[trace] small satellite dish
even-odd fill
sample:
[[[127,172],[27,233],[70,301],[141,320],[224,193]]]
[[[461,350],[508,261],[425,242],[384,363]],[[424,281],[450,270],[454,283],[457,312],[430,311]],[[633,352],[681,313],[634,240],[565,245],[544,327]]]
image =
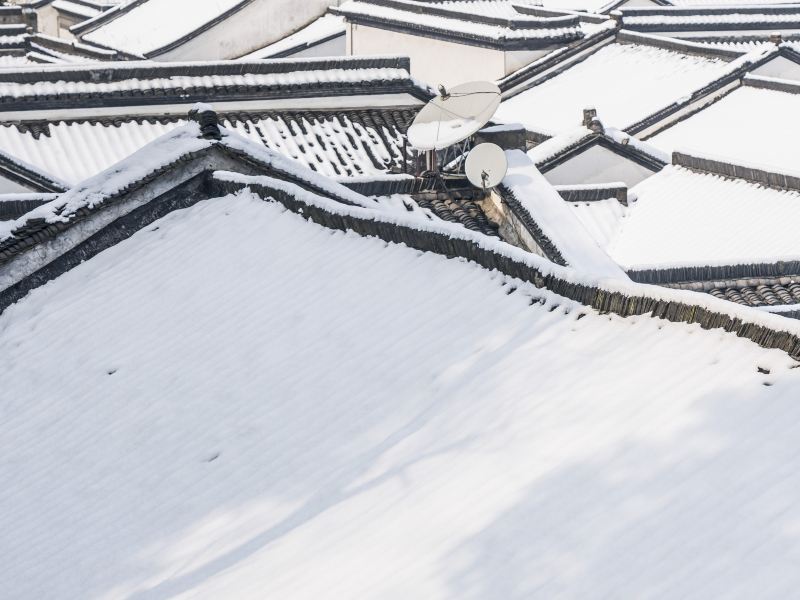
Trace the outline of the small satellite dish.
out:
[[[430,101],[418,114],[408,131],[408,140],[412,147],[423,151],[444,149],[468,138],[482,128],[496,112],[501,100],[501,91],[493,82],[473,82],[459,85],[448,90],[440,85],[438,96]]]
[[[467,157],[465,165],[465,170],[467,178],[474,186],[486,190],[497,186],[507,174],[508,164],[505,153],[497,144],[483,143],[474,148]]]

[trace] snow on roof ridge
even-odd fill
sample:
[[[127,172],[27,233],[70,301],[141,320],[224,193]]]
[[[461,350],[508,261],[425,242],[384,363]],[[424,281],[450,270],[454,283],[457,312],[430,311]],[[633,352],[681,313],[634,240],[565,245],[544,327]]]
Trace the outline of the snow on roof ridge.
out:
[[[200,137],[200,127],[197,123],[191,122],[174,129],[150,143],[124,160],[73,187],[50,202],[39,207],[17,219],[14,223],[11,233],[0,237],[0,243],[13,235],[13,231],[25,225],[29,220],[42,219],[47,223],[66,222],[81,208],[94,208],[132,183],[172,163],[181,156],[208,148],[212,145],[211,141]]]
[[[416,229],[421,232],[429,232],[467,241],[481,248],[525,265],[538,271],[544,276],[552,276],[564,282],[598,288],[609,294],[618,293],[628,297],[645,297],[660,301],[677,303],[702,308],[750,324],[766,327],[773,331],[784,332],[791,335],[800,335],[800,321],[796,321],[717,298],[707,294],[686,290],[672,289],[589,272],[582,272],[570,266],[560,266],[543,257],[497,239],[474,232],[458,225],[441,221],[422,221],[401,213],[377,210],[339,203],[299,187],[295,184],[268,176],[246,176],[236,173],[218,171],[213,174],[216,179],[241,184],[262,185],[267,188],[274,187],[294,195],[304,202],[342,216],[369,220]],[[559,197],[560,205],[569,206]]]
[[[639,140],[622,130],[612,127],[603,125],[602,133],[595,132],[584,126],[578,126],[571,130],[560,133],[535,146],[526,153],[539,166],[555,158],[584,141],[590,139],[594,136],[607,138],[615,143],[628,146],[664,164],[668,164],[670,160],[670,155],[646,142]]]
[[[519,203],[527,211],[550,241],[554,244],[568,264],[579,271],[616,279],[628,280],[624,272],[605,252],[595,241],[565,204],[557,191],[540,173],[531,159],[523,152],[519,150],[506,151],[509,164],[508,173],[503,181],[503,185],[512,192]]]
[[[515,22],[507,19],[474,18],[468,14],[449,11],[441,12],[439,8],[437,14],[427,14],[405,8],[389,2],[369,3],[362,0],[353,0],[341,6],[330,9],[336,14],[340,14],[351,20],[361,18],[371,23],[384,21],[393,25],[423,30],[444,36],[457,36],[462,43],[470,43],[498,45],[520,43],[526,41],[530,43],[546,41],[554,39],[572,40],[581,39],[584,35],[577,17],[567,17],[577,23],[564,26],[545,26],[549,20],[551,25],[558,25],[557,21],[552,19],[518,19],[515,27],[511,25]],[[418,8],[419,5],[408,4],[408,8]],[[524,23],[530,23],[532,27],[524,27]]]
[[[220,127],[221,141],[202,138],[200,125],[193,120],[184,125],[179,126],[151,142],[121,161],[71,188],[54,200],[20,217],[12,226],[12,230],[18,229],[31,219],[44,219],[46,223],[67,222],[81,208],[94,208],[132,184],[173,163],[183,156],[218,145],[248,156],[271,168],[300,180],[345,202],[371,209],[377,208],[376,202],[323,175],[318,174],[287,157],[243,137],[234,131]],[[13,231],[0,236],[1,243],[13,235]],[[197,108],[208,110],[211,106],[198,103]]]
[[[317,70],[321,67],[331,68],[329,64],[344,70],[359,70],[392,67],[409,69],[410,60],[403,56],[387,54],[383,55],[318,57],[291,57],[287,58],[239,60],[170,61],[158,62],[145,60],[127,61],[111,61],[102,63],[102,70],[109,72],[119,72],[141,70],[156,72],[185,69],[200,70],[217,68],[234,72],[241,72],[242,66],[250,65],[266,72],[271,72],[270,67],[282,67],[288,65],[297,65],[300,70]],[[2,71],[7,79],[12,79],[11,75],[27,74],[76,73],[87,72],[88,77],[97,72],[97,66],[79,64],[63,66],[22,67]]]
[[[732,179],[741,179],[752,185],[771,187],[793,192],[800,192],[800,170],[776,170],[774,166],[756,161],[748,161],[708,152],[677,148],[673,152],[671,161],[673,165],[690,169],[696,172],[699,171],[714,176]]]

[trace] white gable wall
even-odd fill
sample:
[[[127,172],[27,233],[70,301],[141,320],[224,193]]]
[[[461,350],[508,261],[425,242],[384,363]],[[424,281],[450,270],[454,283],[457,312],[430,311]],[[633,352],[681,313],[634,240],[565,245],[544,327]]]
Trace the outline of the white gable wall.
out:
[[[349,23],[347,27],[348,54],[359,56],[395,54],[409,56],[411,60],[411,75],[431,85],[443,84],[449,86],[476,80],[497,80],[505,75],[505,53],[492,49],[472,46]]]
[[[27,193],[39,191],[33,189],[29,187],[25,187],[11,180],[4,177],[0,176],[0,194],[19,193]]]
[[[751,72],[756,75],[795,80],[800,81],[800,65],[782,56],[778,56]]]
[[[275,42],[295,32],[323,14],[329,6],[338,4],[335,0],[258,0],[177,48],[154,58],[160,61],[205,60],[221,60],[237,58]]]
[[[495,81],[547,54],[550,50],[508,52],[376,28],[352,23],[347,24],[347,54],[358,56],[397,54],[410,57],[412,76],[434,86],[441,83],[447,86],[478,80]]]
[[[652,175],[652,171],[603,147],[594,146],[586,151],[570,159],[544,174],[546,179],[553,185],[570,185],[624,182],[630,188]]]
[[[347,52],[346,36],[339,36],[324,42],[288,55],[284,58],[309,58],[320,57],[345,56]]]

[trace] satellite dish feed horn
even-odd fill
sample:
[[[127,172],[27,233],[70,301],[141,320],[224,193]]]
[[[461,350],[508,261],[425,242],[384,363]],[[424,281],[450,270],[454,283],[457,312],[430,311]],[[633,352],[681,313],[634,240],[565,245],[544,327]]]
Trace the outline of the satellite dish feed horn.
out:
[[[493,143],[483,143],[475,147],[468,155],[465,164],[465,170],[468,180],[475,186],[484,190],[490,189],[500,184],[507,173],[508,165],[506,155],[502,148]]]

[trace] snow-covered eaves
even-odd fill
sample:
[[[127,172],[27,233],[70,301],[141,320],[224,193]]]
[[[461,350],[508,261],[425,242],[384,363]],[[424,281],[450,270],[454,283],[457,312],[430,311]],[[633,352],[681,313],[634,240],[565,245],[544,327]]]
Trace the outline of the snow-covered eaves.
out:
[[[725,6],[713,7],[638,7],[621,9],[621,21],[624,28],[641,32],[667,32],[679,34],[689,32],[707,32],[711,34],[718,32],[769,31],[773,30],[788,31],[800,29],[800,4],[782,5]]]
[[[107,63],[100,66],[61,66],[7,70],[0,74],[0,112],[69,109],[76,107],[113,107],[139,105],[189,104],[213,98],[215,102],[258,100],[325,98],[332,99],[348,96],[381,95],[405,96],[407,104],[419,104],[430,98],[430,92],[411,79],[409,72],[409,59],[400,57],[336,57],[338,58],[172,63],[130,62]]]
[[[460,2],[444,3],[421,2],[416,0],[350,0],[342,5],[329,9],[335,14],[342,15],[350,23],[465,44],[507,51],[541,49],[573,42],[584,37],[578,15],[561,15],[553,17],[541,17],[518,13],[514,17],[508,14],[501,17],[487,14],[483,11],[470,10],[470,6],[481,6],[481,3]]]

